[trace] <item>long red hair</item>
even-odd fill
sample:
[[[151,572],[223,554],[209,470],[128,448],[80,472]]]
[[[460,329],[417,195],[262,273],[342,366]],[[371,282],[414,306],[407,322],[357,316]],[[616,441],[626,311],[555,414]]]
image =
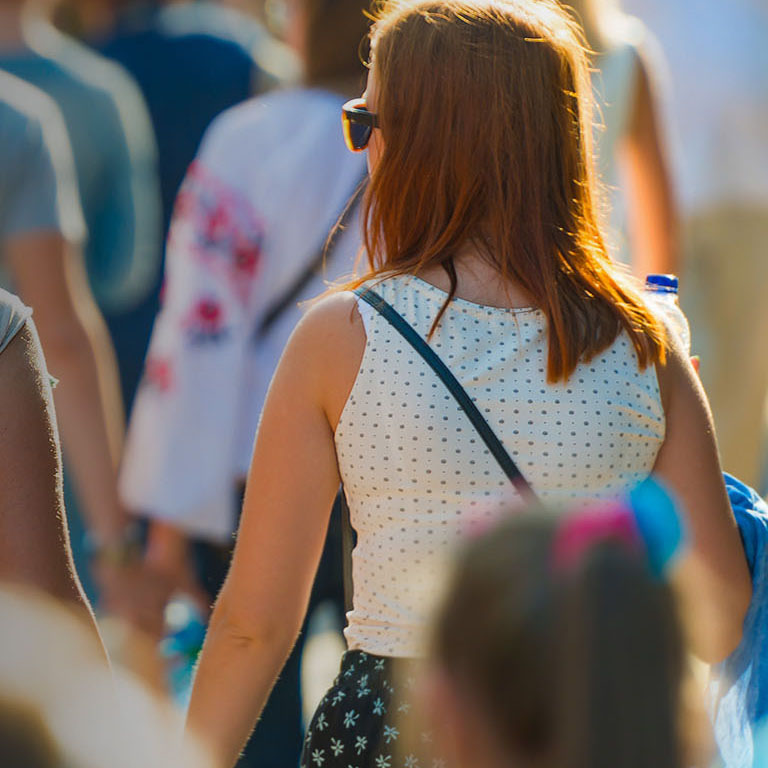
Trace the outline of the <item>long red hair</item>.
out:
[[[498,269],[500,279],[516,281],[547,316],[549,333],[548,381],[566,381],[580,363],[604,351],[625,329],[634,345],[641,368],[665,359],[665,330],[609,259],[597,221],[591,145],[591,90],[585,52],[574,24],[553,0],[394,0],[378,10],[370,38],[382,140],[380,160],[372,173],[363,203],[363,238],[371,270],[357,283],[387,275],[415,273],[439,264],[450,277],[451,291],[433,326],[433,331],[458,287],[454,258],[462,246],[473,243]]]

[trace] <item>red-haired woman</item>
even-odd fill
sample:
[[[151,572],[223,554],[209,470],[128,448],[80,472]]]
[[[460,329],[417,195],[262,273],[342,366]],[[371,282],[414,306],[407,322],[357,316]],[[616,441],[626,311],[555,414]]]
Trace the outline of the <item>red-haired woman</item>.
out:
[[[348,141],[358,150],[369,144],[370,182],[364,204],[365,244],[370,267],[359,294],[343,291],[318,303],[295,330],[271,385],[257,439],[233,565],[215,609],[191,699],[189,725],[207,739],[223,764],[232,765],[301,626],[333,496],[343,481],[358,539],[353,556],[354,603],[345,633],[349,648],[337,682],[321,704],[310,729],[302,764],[389,767],[418,764],[393,718],[409,713],[408,689],[393,682],[392,662],[422,655],[421,634],[442,584],[439,563],[472,518],[495,515],[509,504],[512,476],[524,494],[529,487],[509,466],[515,463],[540,500],[571,505],[620,494],[653,473],[674,491],[689,514],[690,554],[679,574],[695,583],[694,647],[708,660],[721,659],[737,644],[750,595],[749,576],[724,488],[706,399],[688,362],[638,296],[613,270],[595,219],[590,156],[591,94],[584,55],[565,13],[551,0],[414,0],[385,7],[372,32],[372,64],[365,101],[345,105]],[[452,371],[465,393],[452,390],[388,319],[369,304],[371,290],[395,309]],[[501,443],[497,445],[476,418],[483,416]]]

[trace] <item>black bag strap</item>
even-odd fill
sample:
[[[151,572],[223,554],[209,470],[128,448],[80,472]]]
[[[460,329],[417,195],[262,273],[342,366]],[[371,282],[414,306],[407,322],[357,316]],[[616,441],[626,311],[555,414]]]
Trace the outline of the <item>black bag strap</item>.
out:
[[[510,455],[464,389],[450,370],[429,345],[407,321],[386,301],[371,289],[361,287],[355,290],[356,295],[371,306],[394,327],[435,372],[462,409],[520,496],[528,503],[539,506],[540,502],[534,491]]]
[[[295,305],[313,279],[320,271],[325,261],[331,257],[338,245],[341,234],[356,214],[361,201],[368,169],[356,183],[353,193],[347,200],[342,211],[336,219],[337,223],[331,231],[330,237],[325,237],[317,249],[313,257],[291,285],[270,305],[256,329],[254,337],[257,341],[267,335],[276,322],[288,308]]]

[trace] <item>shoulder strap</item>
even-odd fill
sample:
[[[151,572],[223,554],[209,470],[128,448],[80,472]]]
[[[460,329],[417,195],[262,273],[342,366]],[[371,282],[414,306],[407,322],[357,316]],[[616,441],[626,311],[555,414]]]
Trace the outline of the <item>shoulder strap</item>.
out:
[[[363,287],[355,290],[356,295],[371,306],[394,327],[434,371],[458,403],[518,493],[526,502],[538,505],[540,503],[533,489],[467,393],[450,370],[423,338],[418,333],[394,308],[375,292]]]
[[[288,308],[296,304],[306,288],[321,268],[324,262],[331,257],[337,247],[342,232],[356,214],[361,200],[367,173],[367,168],[363,175],[356,184],[352,195],[346,202],[336,224],[331,231],[330,237],[325,237],[312,258],[305,268],[283,294],[279,296],[268,308],[258,326],[254,335],[256,340],[263,338]]]

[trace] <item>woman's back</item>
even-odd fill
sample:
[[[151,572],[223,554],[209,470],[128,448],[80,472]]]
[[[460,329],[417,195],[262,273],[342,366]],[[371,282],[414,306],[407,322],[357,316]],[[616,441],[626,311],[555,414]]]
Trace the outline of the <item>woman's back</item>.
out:
[[[419,656],[419,634],[440,583],[436,553],[444,556],[471,521],[496,516],[515,498],[508,480],[448,391],[422,359],[384,318],[360,301],[367,341],[360,368],[335,433],[339,467],[358,540],[354,555],[355,610],[350,614],[347,637],[350,647],[384,655]],[[548,348],[545,316],[538,309],[490,307],[455,298],[439,323],[429,343],[460,381],[541,498],[549,503],[570,505],[615,496],[649,475],[664,438],[664,415],[654,366],[639,370],[633,345],[624,334],[592,361],[580,365],[567,383],[548,384],[546,374]],[[442,290],[414,276],[399,276],[371,285],[425,338],[446,296]],[[381,578],[383,567],[391,576]]]

